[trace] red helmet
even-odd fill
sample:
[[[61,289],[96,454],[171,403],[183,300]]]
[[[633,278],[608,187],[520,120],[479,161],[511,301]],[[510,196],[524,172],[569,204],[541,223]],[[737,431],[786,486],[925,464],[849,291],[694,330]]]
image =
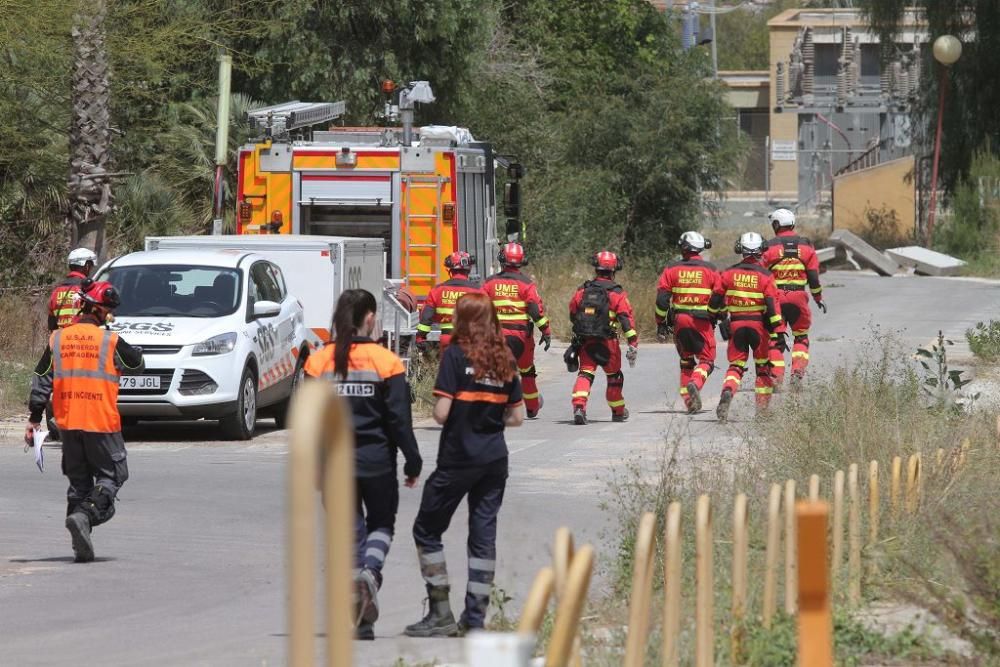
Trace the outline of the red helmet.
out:
[[[605,250],[593,254],[591,262],[597,271],[604,272],[615,272],[621,270],[623,266],[622,260],[615,253]]]
[[[504,245],[498,254],[498,260],[502,265],[507,266],[519,267],[527,264],[524,249],[519,243],[511,242]]]
[[[456,251],[446,257],[444,263],[445,267],[451,271],[461,271],[468,272],[476,263],[476,257],[465,251]]]
[[[103,281],[96,281],[86,280],[81,285],[80,295],[82,300],[86,303],[108,309],[113,309],[118,307],[121,302],[120,296],[117,290],[111,283]]]

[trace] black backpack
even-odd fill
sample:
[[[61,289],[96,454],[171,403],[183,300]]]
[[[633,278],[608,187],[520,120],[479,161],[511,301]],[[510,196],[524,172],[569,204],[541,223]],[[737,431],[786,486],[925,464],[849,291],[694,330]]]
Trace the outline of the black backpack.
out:
[[[610,320],[610,301],[607,287],[594,282],[589,282],[584,285],[582,298],[578,309],[573,319],[573,333],[579,338],[612,338],[614,334]]]

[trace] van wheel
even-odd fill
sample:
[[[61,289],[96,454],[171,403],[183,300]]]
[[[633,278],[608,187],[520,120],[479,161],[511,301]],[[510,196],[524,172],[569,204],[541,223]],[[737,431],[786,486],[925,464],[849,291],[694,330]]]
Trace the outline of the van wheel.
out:
[[[280,402],[274,409],[274,418],[275,424],[278,429],[283,429],[287,428],[291,402],[297,390],[301,385],[304,379],[304,367],[307,355],[300,354],[296,363],[290,393],[288,398]]]
[[[257,379],[252,369],[248,367],[244,370],[240,383],[240,387],[237,398],[236,412],[220,420],[220,425],[224,438],[234,440],[250,440],[254,434],[257,415]]]

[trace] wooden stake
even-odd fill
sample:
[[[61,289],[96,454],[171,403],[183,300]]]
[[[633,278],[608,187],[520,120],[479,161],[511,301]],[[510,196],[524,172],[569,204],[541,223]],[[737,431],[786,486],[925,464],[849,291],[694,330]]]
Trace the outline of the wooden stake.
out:
[[[873,460],[869,465],[869,484],[868,488],[869,492],[869,531],[868,544],[869,548],[873,547],[878,541],[880,513],[880,494],[878,462]]]
[[[678,667],[679,661],[680,604],[682,581],[682,547],[680,527],[681,515],[681,506],[679,502],[672,502],[668,507],[665,531],[665,597],[663,639],[663,667]]]
[[[795,614],[797,609],[797,582],[798,578],[796,556],[796,520],[795,515],[796,485],[794,480],[786,480],[784,495],[785,529],[785,612],[791,616]]]
[[[712,516],[709,496],[703,495],[697,500],[696,517],[696,657],[695,661],[696,667],[712,667],[714,663],[714,589]]]
[[[644,664],[648,637],[650,606],[652,591],[652,580],[655,545],[655,526],[656,518],[653,513],[647,512],[640,518],[635,545],[632,582],[629,611],[628,632],[623,667],[640,667]]]
[[[559,601],[554,626],[545,661],[546,667],[567,667],[572,658],[574,643],[578,633],[581,614],[588,591],[594,560],[594,549],[589,545],[584,545],[573,557],[567,573],[564,597]]]
[[[900,503],[901,483],[902,460],[900,456],[895,456],[892,461],[890,493],[890,506],[891,516],[894,520],[898,518],[899,507]]]
[[[834,474],[833,491],[832,543],[830,588],[831,596],[835,594],[839,585],[839,581],[842,559],[844,518],[843,513],[843,500],[845,480],[844,471],[838,470]]]
[[[921,470],[919,454],[914,454],[909,457],[907,468],[906,497],[906,506],[907,512],[911,515],[915,513],[919,504],[920,478]]]
[[[554,590],[555,576],[553,567],[543,567],[537,574],[527,597],[518,627],[518,632],[524,634],[537,634],[544,619],[550,598]]]
[[[731,650],[731,660],[733,664],[741,664],[743,655],[744,629],[743,625],[746,613],[747,569],[748,553],[748,518],[747,499],[746,495],[741,493],[737,496],[734,504],[733,521],[732,597],[731,613],[732,623],[730,632]]]
[[[934,471],[936,475],[940,475],[943,470],[943,466],[945,455],[945,448],[938,448],[936,452],[935,463],[935,467]]]
[[[809,480],[808,495],[811,502],[818,502],[820,498],[820,476],[816,474],[811,475]]]
[[[852,463],[849,468],[848,475],[848,541],[849,545],[848,564],[848,599],[850,604],[855,607],[859,605],[861,600],[861,547],[860,524],[860,501],[858,483],[858,465]]]
[[[762,623],[765,628],[770,629],[774,613],[776,609],[777,587],[777,575],[780,543],[781,525],[780,521],[781,485],[773,484],[770,491],[768,504],[766,545],[765,558],[765,573],[762,612]]]

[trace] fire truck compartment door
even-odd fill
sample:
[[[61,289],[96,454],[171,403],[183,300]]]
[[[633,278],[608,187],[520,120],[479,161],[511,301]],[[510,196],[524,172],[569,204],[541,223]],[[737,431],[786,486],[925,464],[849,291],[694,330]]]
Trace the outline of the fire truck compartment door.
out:
[[[338,205],[391,206],[393,200],[391,176],[386,174],[369,175],[357,174],[303,174],[301,178],[300,201],[301,205]]]

